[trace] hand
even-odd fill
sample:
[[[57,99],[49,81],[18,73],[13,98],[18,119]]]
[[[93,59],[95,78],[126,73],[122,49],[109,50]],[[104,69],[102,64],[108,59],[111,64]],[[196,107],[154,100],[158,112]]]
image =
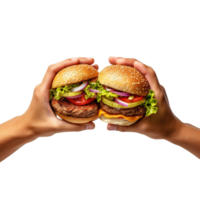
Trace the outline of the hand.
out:
[[[156,75],[155,71],[150,67],[140,62],[135,59],[129,58],[114,57],[110,57],[109,62],[114,65],[116,64],[125,65],[131,66],[134,67],[144,75],[148,81],[150,85],[150,87],[155,93],[155,99],[157,99],[158,103],[157,108],[158,106],[158,112],[147,117],[145,117],[139,121],[137,123],[130,126],[118,126],[109,124],[107,128],[109,129],[107,130],[115,130],[125,132],[136,132],[141,133],[149,137],[156,139],[169,139],[169,138],[174,136],[175,133],[179,132],[178,129],[180,129],[182,125],[182,122],[172,113],[167,96],[166,92],[163,86],[161,86]]]
[[[87,64],[91,65],[95,62],[93,58],[74,58],[72,59],[68,59],[53,65],[49,66],[49,67],[43,79],[42,83],[36,86],[31,103],[27,111],[21,117],[21,119],[26,125],[34,137],[45,136],[50,136],[54,134],[59,132],[80,131],[88,129],[94,129],[95,125],[92,122],[90,123],[78,125],[69,123],[63,120],[57,118],[49,104],[50,94],[49,90],[50,90],[53,79],[57,72],[64,68],[72,65],[81,64]],[[98,65],[92,65],[97,69],[98,69]]]

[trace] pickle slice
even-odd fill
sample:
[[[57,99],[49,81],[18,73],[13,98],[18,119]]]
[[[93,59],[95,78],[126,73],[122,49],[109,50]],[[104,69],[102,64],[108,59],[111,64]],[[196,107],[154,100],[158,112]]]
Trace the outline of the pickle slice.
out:
[[[64,93],[63,96],[66,97],[72,96],[76,96],[82,93],[82,91],[77,91],[79,92],[74,92]]]
[[[113,101],[109,100],[105,97],[102,97],[102,102],[107,105],[111,107],[118,108],[123,108],[123,109],[135,107],[145,102],[145,98],[144,98],[141,100],[137,102],[130,103],[129,102],[127,107],[125,106],[123,106]]]

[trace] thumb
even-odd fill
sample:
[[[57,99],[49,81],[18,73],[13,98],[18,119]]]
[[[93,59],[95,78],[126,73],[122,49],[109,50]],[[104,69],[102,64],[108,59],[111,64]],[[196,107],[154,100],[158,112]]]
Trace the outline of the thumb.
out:
[[[138,61],[135,61],[134,63],[134,67],[140,72],[144,75],[148,82],[149,82],[151,89],[157,93],[161,92],[162,90],[156,74],[154,70],[150,67]]]
[[[80,133],[82,132],[96,130],[97,128],[97,124],[95,122],[91,122],[86,124],[75,124],[63,121],[60,125],[61,125],[59,129],[59,132],[68,133]]]
[[[111,124],[105,124],[105,127],[106,131],[113,131],[121,133],[133,133],[133,126],[134,124],[130,126],[122,126]]]

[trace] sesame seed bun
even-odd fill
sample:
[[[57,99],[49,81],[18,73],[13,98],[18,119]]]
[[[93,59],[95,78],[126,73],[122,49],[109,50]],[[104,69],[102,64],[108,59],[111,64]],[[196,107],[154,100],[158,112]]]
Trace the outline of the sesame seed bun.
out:
[[[100,115],[99,117],[102,121],[106,123],[119,125],[122,126],[129,126],[137,122],[139,120],[133,121],[131,121],[131,122],[125,119],[111,118],[107,118],[103,115]]]
[[[82,124],[90,122],[96,120],[98,118],[98,114],[91,117],[85,118],[79,118],[68,116],[62,114],[56,113],[60,118],[68,122],[76,124]]]
[[[146,96],[149,92],[150,87],[148,82],[144,76],[143,74],[142,74],[133,67],[122,65],[112,65],[105,68],[100,72],[98,77],[99,81],[101,84],[113,89],[133,94],[134,95],[142,96]],[[137,122],[140,118],[134,121],[129,121],[124,118],[108,118],[104,115],[100,115],[99,118],[106,123],[119,125],[122,126],[129,126]]]
[[[112,65],[103,69],[99,74],[98,78],[100,83],[108,87],[121,91],[137,95],[142,96],[146,96],[148,93],[150,88],[149,85],[148,81],[146,79],[143,74],[142,74],[133,67],[122,65]]]
[[[53,89],[67,85],[68,85],[85,81],[87,80],[96,78],[98,75],[98,71],[90,65],[84,64],[78,64],[80,65],[75,65],[64,68],[58,72],[54,78],[52,83],[52,87]],[[82,124],[90,122],[95,120],[98,118],[98,114],[91,117],[86,118],[88,117],[82,118],[69,116],[58,113],[56,113],[60,118],[68,122],[78,124]]]
[[[80,82],[88,80],[94,78],[98,76],[98,71],[90,65],[84,64],[78,64],[80,65],[75,65],[67,67],[59,71],[54,78],[52,83],[52,87],[53,89],[58,87],[63,86]]]

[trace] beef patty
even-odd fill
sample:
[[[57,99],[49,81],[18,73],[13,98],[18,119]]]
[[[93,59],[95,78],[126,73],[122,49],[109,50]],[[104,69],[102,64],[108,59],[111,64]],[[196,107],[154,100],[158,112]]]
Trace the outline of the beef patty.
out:
[[[121,114],[125,116],[126,116],[142,115],[146,113],[146,108],[141,106],[137,106],[132,108],[122,109],[111,107],[105,104],[101,101],[100,103],[100,107],[101,109],[109,114]]]
[[[75,105],[65,99],[56,100],[54,97],[51,102],[51,105],[55,112],[61,114],[74,117],[81,118],[86,118],[91,117],[97,114],[98,114],[98,104],[94,101],[86,105]]]

